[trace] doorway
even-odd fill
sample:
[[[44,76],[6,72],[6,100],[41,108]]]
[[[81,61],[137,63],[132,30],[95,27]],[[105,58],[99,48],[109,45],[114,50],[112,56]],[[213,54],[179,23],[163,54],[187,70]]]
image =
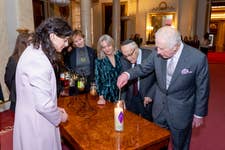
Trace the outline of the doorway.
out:
[[[39,0],[35,0],[31,1],[33,2],[33,9],[34,25],[35,29],[39,26],[42,21],[45,20],[45,7],[44,9],[45,4],[44,3],[46,2]]]
[[[110,34],[108,35],[112,36],[112,3],[104,3],[102,4],[103,8],[102,11],[103,9],[103,34]],[[126,20],[122,20],[121,18],[121,27],[120,40],[123,41],[126,39],[127,39],[127,24]],[[121,13],[120,15],[122,19],[123,16],[127,16],[127,4],[126,2],[124,3],[120,3],[120,7]]]
[[[213,49],[218,52],[225,52],[225,20],[225,16],[222,14],[225,14],[225,2],[221,2],[217,1],[218,2],[212,2],[211,11],[211,16],[209,29],[211,34],[213,35]]]

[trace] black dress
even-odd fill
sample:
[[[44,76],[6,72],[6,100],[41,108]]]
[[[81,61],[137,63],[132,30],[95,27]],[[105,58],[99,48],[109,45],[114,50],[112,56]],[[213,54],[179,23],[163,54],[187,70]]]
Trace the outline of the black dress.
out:
[[[3,100],[4,102],[3,91],[2,93],[1,83],[0,86],[0,100]]]
[[[10,108],[11,110],[15,111],[16,101],[16,92],[15,79],[15,75],[16,71],[17,63],[13,57],[11,55],[11,58],[10,56],[6,67],[4,79],[7,87],[8,87],[10,93],[9,96],[9,100],[11,101]]]

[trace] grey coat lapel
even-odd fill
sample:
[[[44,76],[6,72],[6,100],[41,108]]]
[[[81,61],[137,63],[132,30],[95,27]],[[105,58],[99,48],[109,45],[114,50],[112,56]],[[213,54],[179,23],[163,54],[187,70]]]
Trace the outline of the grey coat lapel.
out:
[[[186,67],[185,66],[185,65],[187,62],[189,54],[188,56],[188,49],[187,51],[185,45],[184,47],[181,54],[176,67],[171,80],[170,85],[174,85],[173,84],[180,75],[181,74],[181,70]]]
[[[165,58],[164,60],[161,56],[156,56],[155,65],[155,70],[157,75],[155,76],[157,76],[158,86],[160,86],[160,89],[165,89],[166,91],[166,66],[167,62]]]

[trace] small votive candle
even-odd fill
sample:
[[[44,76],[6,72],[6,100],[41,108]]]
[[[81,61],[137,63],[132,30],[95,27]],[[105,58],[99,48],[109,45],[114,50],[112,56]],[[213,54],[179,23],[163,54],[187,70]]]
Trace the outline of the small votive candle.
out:
[[[83,91],[85,87],[84,82],[85,81],[80,81],[78,80],[77,84],[77,88],[81,91]]]
[[[95,83],[91,83],[90,92],[90,93],[92,96],[96,96],[97,94],[96,88],[96,84]]]
[[[91,88],[90,93],[92,96],[96,96],[97,94],[96,89],[92,89]]]
[[[124,116],[123,103],[120,99],[116,104],[114,110],[114,120],[115,130],[118,131],[123,131],[124,129]]]

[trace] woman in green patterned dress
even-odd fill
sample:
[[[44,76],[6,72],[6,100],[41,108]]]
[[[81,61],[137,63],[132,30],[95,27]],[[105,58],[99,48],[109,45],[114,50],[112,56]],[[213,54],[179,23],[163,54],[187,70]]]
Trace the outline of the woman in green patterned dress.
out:
[[[119,90],[116,84],[117,82],[117,77],[120,75],[121,71],[121,63],[120,61],[121,53],[115,49],[114,44],[114,40],[108,35],[104,34],[99,38],[97,47],[98,55],[98,59],[96,59],[95,64],[95,76],[96,80],[97,90],[99,97],[98,104],[105,104],[107,100],[108,101],[113,102],[117,101],[119,96]]]

